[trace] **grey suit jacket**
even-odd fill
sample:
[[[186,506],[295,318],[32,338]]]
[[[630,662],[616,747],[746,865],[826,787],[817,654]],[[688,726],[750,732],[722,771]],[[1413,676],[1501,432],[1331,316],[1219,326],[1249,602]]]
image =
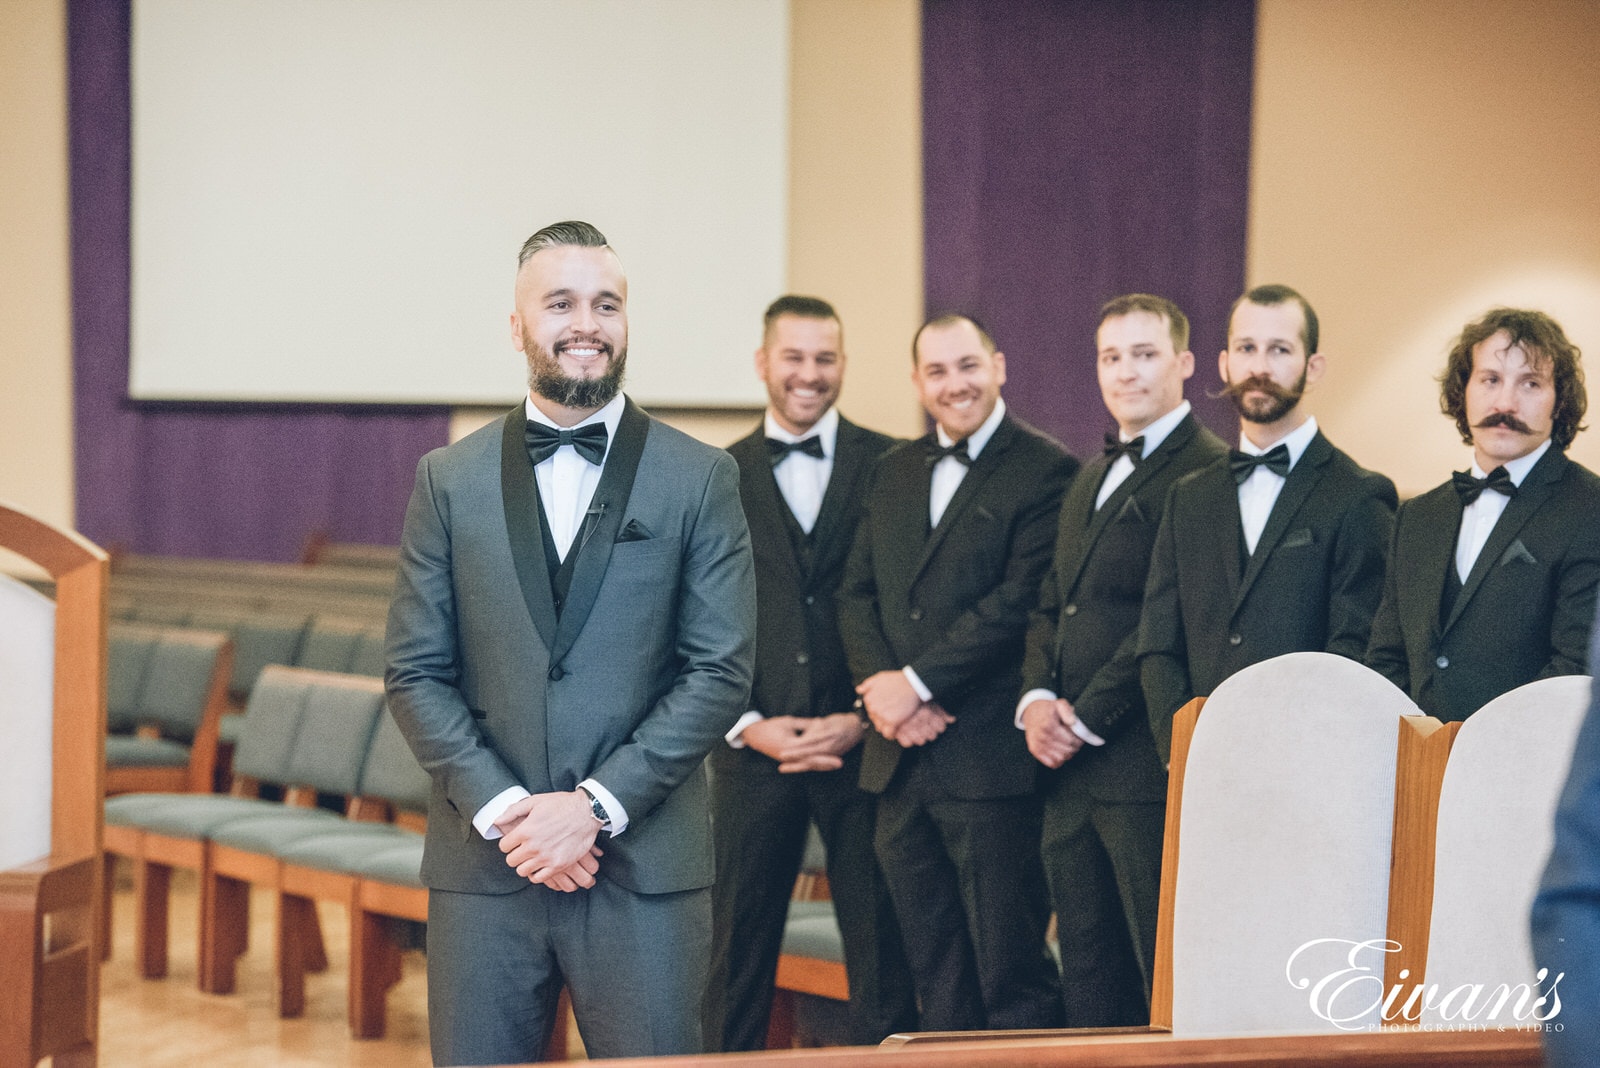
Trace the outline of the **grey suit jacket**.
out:
[[[516,783],[535,793],[570,789],[591,776],[616,796],[631,817],[624,834],[602,842],[601,876],[640,893],[664,893],[710,885],[713,867],[703,757],[746,707],[752,669],[755,599],[749,539],[733,459],[653,420],[628,401],[579,542],[582,547],[558,623],[542,548],[535,478],[524,447],[522,410],[422,459],[406,517],[399,576],[389,618],[387,686],[390,710],[434,784],[421,875],[430,888],[502,894],[525,887],[496,846],[473,831],[470,818],[485,804]]]

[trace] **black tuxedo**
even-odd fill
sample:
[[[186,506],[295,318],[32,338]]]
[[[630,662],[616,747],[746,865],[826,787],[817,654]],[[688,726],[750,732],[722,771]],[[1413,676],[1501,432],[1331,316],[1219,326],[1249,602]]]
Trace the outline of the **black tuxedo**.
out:
[[[851,1042],[871,1046],[895,1031],[916,1029],[909,975],[872,845],[875,797],[859,789],[860,747],[847,754],[840,771],[780,774],[773,759],[755,750],[721,745],[712,750],[712,793],[717,872],[713,895],[713,956],[706,1003],[706,1037],[711,1050],[729,1052],[764,1048],[776,969],[790,896],[801,863],[808,823],[815,821],[827,850],[829,882],[843,940],[851,994]],[[741,495],[754,549],[757,596],[756,670],[750,707],[768,716],[810,717],[850,711],[856,695],[839,632],[835,598],[874,462],[895,440],[840,418],[831,473],[818,517],[808,537],[794,518],[776,483],[762,427],[729,448],[739,467]]]
[[[1362,661],[1381,592],[1397,494],[1389,478],[1363,469],[1317,432],[1286,478],[1253,554],[1245,559],[1237,486],[1226,461],[1203,468],[1175,484],[1166,503],[1152,561],[1140,626],[1139,650],[1142,683],[1155,744],[1164,763],[1170,759],[1171,717],[1191,697],[1207,694],[1241,668],[1293,651],[1327,651]]]
[[[916,980],[924,1029],[956,1029],[1054,1026],[1061,1018],[1055,970],[1042,948],[1047,909],[1037,849],[1036,765],[1012,722],[1026,621],[1048,560],[1059,501],[1077,464],[1055,443],[1007,415],[971,466],[935,529],[929,529],[931,435],[889,451],[879,463],[840,595],[841,628],[855,679],[910,666],[956,721],[926,747],[908,750],[875,734],[868,736],[862,760],[862,787],[880,794],[876,842]]]
[[[1137,642],[1140,614],[1163,502],[1174,481],[1227,455],[1226,445],[1187,415],[1096,510],[1095,502],[1111,462],[1103,455],[1088,462],[1067,493],[1060,511],[1054,557],[1029,624],[1021,690],[1047,689],[1072,703],[1076,716],[1105,746],[1084,746],[1058,770],[1044,772],[1043,860],[1058,920],[1065,1005],[1069,1027],[1133,1026],[1148,1023],[1167,777],[1153,741],[1139,677]]]
[[[1498,695],[1542,677],[1585,673],[1587,644],[1600,580],[1600,479],[1552,445],[1530,470],[1493,529],[1458,592],[1445,586],[1457,584],[1454,560],[1463,507],[1451,482],[1404,503],[1396,519],[1390,569],[1367,655],[1367,663],[1406,691],[1425,713],[1447,721],[1463,720]],[[1455,595],[1446,609],[1447,592]]]

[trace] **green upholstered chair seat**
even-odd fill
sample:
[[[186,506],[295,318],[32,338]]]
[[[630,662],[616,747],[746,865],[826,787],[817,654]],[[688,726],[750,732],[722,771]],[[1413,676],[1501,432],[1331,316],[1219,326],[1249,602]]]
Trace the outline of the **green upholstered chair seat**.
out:
[[[805,915],[795,919],[791,905],[791,918],[786,922],[782,944],[782,953],[842,963],[844,958],[841,935],[830,904],[825,914]]]
[[[281,802],[211,795],[183,795],[131,794],[110,798],[106,801],[106,820],[112,823],[136,826],[144,830],[173,837],[200,839],[211,837],[215,831],[235,821],[277,818],[290,811],[306,813],[304,818],[328,823],[342,819],[338,814],[319,809],[287,809]]]
[[[243,729],[245,716],[241,714],[228,714],[222,716],[218,722],[218,734],[220,742],[230,745],[237,745]]]
[[[106,744],[106,762],[108,767],[186,767],[189,763],[191,752],[188,746],[171,740],[145,738],[129,735],[109,735]]]
[[[304,838],[278,851],[279,859],[287,863],[323,870],[420,885],[418,877],[423,837],[413,831],[371,823],[368,827],[386,827],[392,833],[357,836],[342,834],[320,834]],[[384,874],[397,870],[409,874],[405,880],[386,879]]]
[[[214,843],[263,855],[280,856],[286,850],[314,836],[338,839],[348,847],[364,840],[381,840],[393,845],[397,829],[387,824],[346,820],[323,809],[289,809],[272,815],[232,820],[213,829],[209,836]]]

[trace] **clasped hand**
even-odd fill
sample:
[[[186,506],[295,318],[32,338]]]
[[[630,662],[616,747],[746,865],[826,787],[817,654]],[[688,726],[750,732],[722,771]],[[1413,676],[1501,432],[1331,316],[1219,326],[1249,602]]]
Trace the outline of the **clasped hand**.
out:
[[[865,730],[858,717],[851,713],[836,713],[817,717],[774,716],[749,724],[740,736],[749,747],[777,761],[780,773],[793,773],[836,770],[843,766],[842,756],[860,743]]]
[[[594,844],[601,824],[594,817],[587,796],[579,790],[536,794],[513,803],[494,823],[503,833],[498,842],[509,866],[531,882],[564,892],[592,888],[603,851]]]
[[[880,671],[864,680],[856,689],[875,729],[885,738],[899,742],[904,747],[922,746],[936,739],[956,719],[934,701],[923,702],[902,671]]]
[[[1082,748],[1084,742],[1071,728],[1077,720],[1072,705],[1064,699],[1057,698],[1053,700],[1039,699],[1031,702],[1023,709],[1023,725],[1029,752],[1041,763],[1049,768],[1059,768]]]

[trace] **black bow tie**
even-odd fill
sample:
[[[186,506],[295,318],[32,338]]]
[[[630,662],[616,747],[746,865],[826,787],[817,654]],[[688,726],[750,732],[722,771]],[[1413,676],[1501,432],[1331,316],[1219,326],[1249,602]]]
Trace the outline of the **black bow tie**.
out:
[[[1453,472],[1452,482],[1463,506],[1468,506],[1478,499],[1485,490],[1491,490],[1502,494],[1508,498],[1514,497],[1518,491],[1505,466],[1498,466],[1481,480],[1472,476],[1469,471]]]
[[[601,464],[607,451],[608,435],[604,422],[591,423],[574,429],[559,429],[540,422],[529,420],[526,425],[525,440],[530,459],[535,466],[554,455],[559,448],[570,445],[587,461],[597,466]]]
[[[1104,439],[1104,452],[1110,463],[1114,463],[1121,456],[1127,456],[1136,467],[1142,461],[1145,438],[1141,435],[1126,442],[1121,441],[1118,435],[1108,432]]]
[[[771,437],[765,439],[770,461],[774,467],[792,452],[798,452],[817,459],[825,459],[825,453],[819,435],[812,435],[799,441],[787,442]]]
[[[1257,467],[1265,467],[1282,477],[1286,477],[1290,469],[1290,456],[1286,445],[1280,443],[1263,454],[1257,455],[1246,453],[1236,449],[1230,451],[1230,467],[1237,484],[1242,484]]]
[[[937,438],[930,442],[928,448],[927,463],[931,467],[946,458],[953,458],[965,467],[970,467],[973,461],[968,452],[967,439],[964,438],[947,447],[942,447],[937,444]]]

